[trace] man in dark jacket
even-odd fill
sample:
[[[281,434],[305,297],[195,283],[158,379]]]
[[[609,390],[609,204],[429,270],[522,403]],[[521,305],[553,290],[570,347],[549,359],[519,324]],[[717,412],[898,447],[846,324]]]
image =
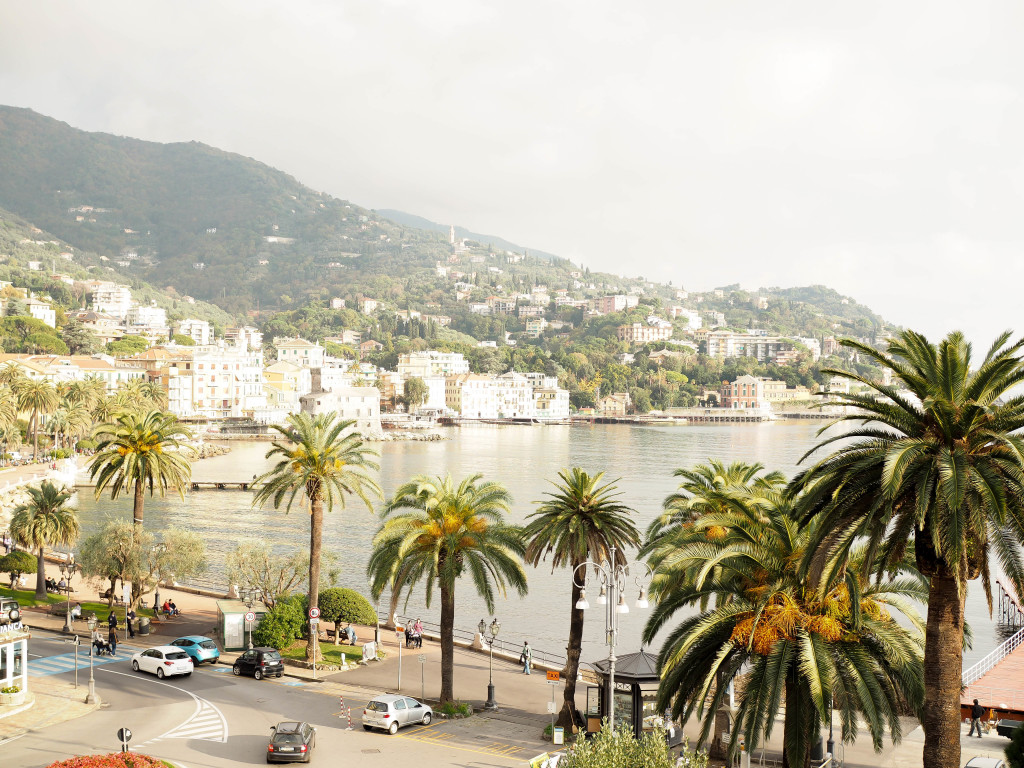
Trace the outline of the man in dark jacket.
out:
[[[977,728],[977,737],[981,738],[982,734],[981,727],[981,719],[985,712],[984,708],[979,704],[979,699],[974,699],[972,708],[971,709],[971,727],[968,735],[973,736]]]

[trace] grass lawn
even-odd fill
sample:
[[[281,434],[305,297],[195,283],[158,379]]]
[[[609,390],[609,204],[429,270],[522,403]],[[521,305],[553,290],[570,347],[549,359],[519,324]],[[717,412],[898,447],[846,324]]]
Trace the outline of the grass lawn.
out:
[[[350,646],[346,644],[336,646],[331,642],[319,642],[318,646],[321,652],[324,663],[341,666],[341,654],[345,653],[347,664],[356,663],[362,659],[362,646]],[[280,652],[283,657],[298,660],[306,660],[306,640],[297,640],[290,646]]]
[[[34,590],[14,590],[0,586],[0,597],[12,597],[17,600],[22,607],[44,606],[57,604],[67,606],[67,596],[52,594],[48,594],[45,601],[41,601],[36,598]],[[77,593],[73,593],[71,599],[72,604],[79,601],[84,615],[92,612],[98,615],[106,615],[110,609],[106,602],[97,602],[81,601],[76,598]],[[153,616],[153,609],[136,609],[137,616]],[[115,606],[116,611],[123,612],[123,606]]]

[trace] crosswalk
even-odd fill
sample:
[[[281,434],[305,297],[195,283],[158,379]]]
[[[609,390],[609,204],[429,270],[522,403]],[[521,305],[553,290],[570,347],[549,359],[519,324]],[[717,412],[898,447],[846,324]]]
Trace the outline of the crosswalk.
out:
[[[196,710],[188,720],[171,730],[147,742],[149,744],[166,739],[196,739],[219,742],[223,743],[227,741],[228,731],[226,720],[220,711],[207,700],[193,696],[196,701],[197,706]]]
[[[65,673],[74,671],[76,667],[76,660],[74,652],[46,657],[30,658],[28,668],[29,676],[40,677]],[[136,652],[144,649],[125,645],[118,645],[118,656],[93,656],[92,661],[94,666],[108,664],[128,659]],[[89,650],[87,646],[79,650],[77,661],[77,667],[82,670],[90,666]]]

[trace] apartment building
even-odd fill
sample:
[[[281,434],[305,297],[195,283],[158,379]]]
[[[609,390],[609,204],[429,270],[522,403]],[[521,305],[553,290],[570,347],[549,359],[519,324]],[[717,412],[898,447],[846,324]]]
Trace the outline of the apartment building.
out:
[[[113,392],[121,385],[146,377],[146,370],[141,366],[119,366],[114,358],[106,355],[85,356],[79,355],[37,355],[0,353],[0,366],[13,365],[18,368],[28,377],[34,380],[46,380],[56,384],[83,381],[89,378],[95,378],[104,382],[108,392]]]
[[[29,298],[23,302],[28,310],[30,316],[44,323],[52,328],[56,328],[56,315],[55,310],[51,304],[34,298]]]
[[[68,317],[81,323],[83,327],[93,334],[102,345],[124,337],[125,329],[121,320],[113,316],[90,310],[79,310],[68,313]]]
[[[132,295],[130,290],[127,286],[104,281],[90,281],[85,283],[87,292],[91,295],[92,309],[97,312],[109,315],[125,320],[132,305]]]
[[[207,321],[195,319],[185,319],[176,324],[174,333],[189,337],[197,345],[202,346],[209,345],[213,340],[213,335],[210,325]]]
[[[724,382],[720,390],[721,407],[732,409],[770,409],[770,405],[765,395],[764,380],[748,375],[739,376],[734,382]]]
[[[610,314],[616,312],[620,312],[638,306],[639,296],[633,295],[612,295],[593,299],[593,309],[600,314]]]
[[[224,333],[224,337],[226,344],[230,346],[241,347],[251,350],[257,350],[262,349],[263,343],[263,334],[255,328],[250,326],[228,327]]]
[[[430,350],[429,351],[400,354],[396,369],[403,378],[416,377],[424,379],[429,377],[438,376],[444,377],[468,373],[470,369],[469,363],[461,353],[442,352]]]
[[[673,330],[672,325],[651,325],[637,322],[627,325],[617,326],[617,338],[631,344],[642,344],[657,341],[669,340],[672,336]]]
[[[308,368],[323,368],[325,357],[325,350],[318,343],[310,342],[300,338],[275,338],[273,343],[277,351],[277,360],[289,362]]]
[[[302,412],[317,415],[332,412],[338,413],[339,418],[356,421],[355,429],[365,435],[378,436],[382,434],[380,419],[380,391],[373,387],[348,387],[329,392],[316,392],[305,395],[300,398]]]
[[[725,358],[738,357],[753,357],[762,362],[788,363],[797,356],[798,352],[790,341],[777,336],[760,335],[748,332],[742,333],[725,330],[712,330],[707,333],[706,339],[702,345],[706,354],[711,357]]]
[[[134,305],[129,308],[126,318],[126,333],[130,335],[144,336],[152,344],[165,342],[169,339],[170,331],[167,320],[166,310],[156,305],[155,301],[146,306]]]

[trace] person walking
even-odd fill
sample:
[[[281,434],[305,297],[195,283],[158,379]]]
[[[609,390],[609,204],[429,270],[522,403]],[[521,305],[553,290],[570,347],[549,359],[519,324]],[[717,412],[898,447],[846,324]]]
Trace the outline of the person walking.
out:
[[[110,646],[112,656],[116,654],[118,619],[114,611],[111,611],[108,618],[108,642]]]
[[[977,729],[977,737],[982,738],[981,723],[981,718],[983,717],[985,710],[979,703],[979,699],[974,699],[972,708],[971,709],[971,727],[968,735],[970,736],[974,735],[975,729]]]
[[[133,609],[129,609],[126,616],[126,621],[128,634],[130,639],[134,639],[135,635],[134,622],[136,618],[136,614]]]
[[[528,641],[524,641],[524,645],[521,652],[520,661],[523,665],[523,674],[529,675],[531,674],[532,654],[532,650],[529,645]]]

